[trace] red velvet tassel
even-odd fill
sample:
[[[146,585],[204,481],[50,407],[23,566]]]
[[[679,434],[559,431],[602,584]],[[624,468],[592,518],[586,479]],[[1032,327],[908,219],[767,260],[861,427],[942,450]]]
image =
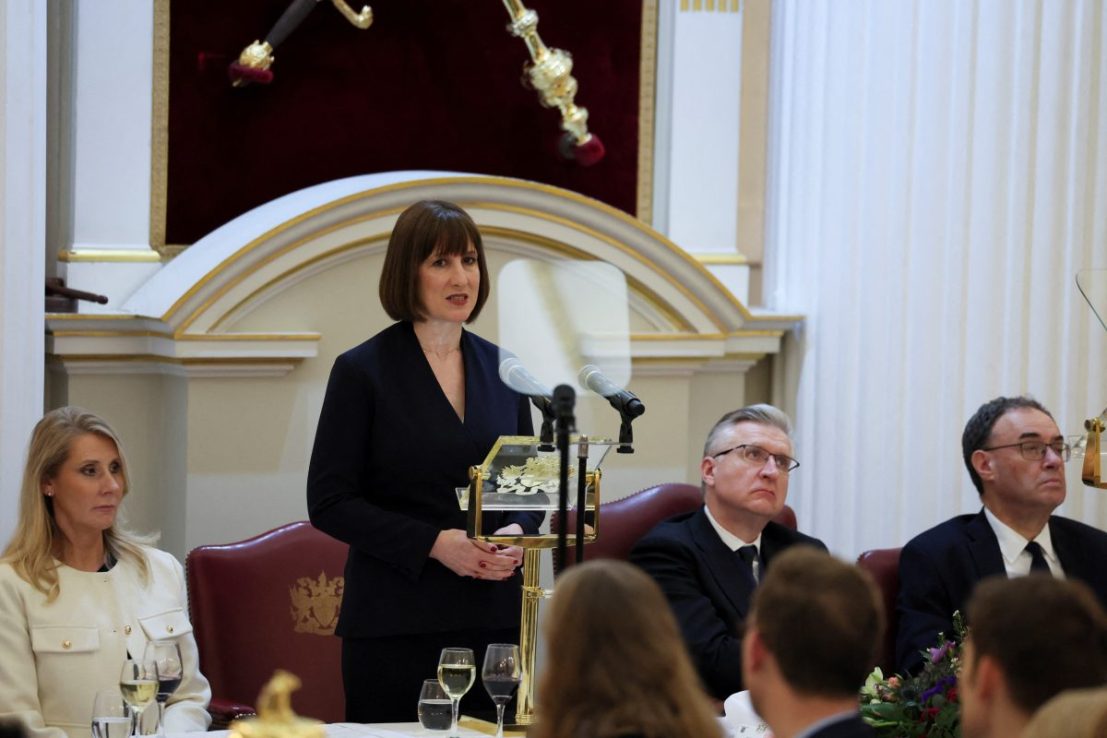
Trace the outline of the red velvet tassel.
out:
[[[243,65],[236,61],[230,64],[228,68],[228,77],[233,82],[269,84],[273,79],[273,71],[266,69],[257,69]]]
[[[592,166],[601,160],[605,154],[605,148],[601,140],[595,134],[589,134],[587,139],[582,144],[577,144],[575,139],[571,133],[566,132],[560,137],[558,149],[561,155],[566,159],[572,160],[585,167]]]

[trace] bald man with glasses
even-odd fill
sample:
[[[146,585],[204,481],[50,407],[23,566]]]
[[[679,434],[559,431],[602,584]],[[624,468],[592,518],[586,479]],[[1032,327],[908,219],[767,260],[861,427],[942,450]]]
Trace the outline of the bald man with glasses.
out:
[[[667,520],[652,530],[633,549],[630,559],[655,578],[669,601],[704,685],[710,694],[720,700],[742,689],[741,638],[737,628],[749,611],[752,592],[778,553],[795,544],[808,545],[827,550],[822,542],[771,521],[785,506],[790,474],[799,464],[793,457],[789,419],[774,406],[759,404],[732,411],[719,420],[709,433],[700,466],[705,505],[699,509]]]
[[[998,397],[979,408],[966,425],[962,438],[963,460],[984,507],[978,514],[957,516],[917,536],[904,547],[900,561],[900,591],[897,603],[897,664],[902,671],[914,671],[922,662],[921,650],[934,646],[939,633],[952,634],[952,612],[963,611],[976,582],[991,576],[1019,577],[1033,573],[1084,581],[1107,606],[1107,533],[1079,522],[1052,514],[1066,497],[1065,466],[1072,452],[1049,411],[1031,397]]]

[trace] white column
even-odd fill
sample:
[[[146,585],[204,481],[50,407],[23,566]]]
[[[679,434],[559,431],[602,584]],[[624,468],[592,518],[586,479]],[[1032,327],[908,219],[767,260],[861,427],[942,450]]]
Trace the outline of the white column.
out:
[[[738,0],[684,0],[660,3],[659,22],[655,157],[655,226],[682,247],[698,258],[744,303],[748,296],[748,267],[738,249],[739,124],[741,90],[742,14]]]
[[[63,273],[70,287],[107,295],[111,301],[107,307],[81,301],[81,312],[112,311],[159,267],[157,253],[150,248],[151,166],[154,4],[149,0],[114,0],[110,2],[79,2],[73,4],[72,97],[69,135],[60,142],[63,149],[71,145],[73,243],[62,249]]]
[[[0,467],[5,471],[0,476],[0,550],[5,545],[15,527],[25,448],[32,427],[42,414],[44,387],[44,285],[46,104],[46,4],[40,0],[3,0],[0,4],[0,154],[0,346]]]

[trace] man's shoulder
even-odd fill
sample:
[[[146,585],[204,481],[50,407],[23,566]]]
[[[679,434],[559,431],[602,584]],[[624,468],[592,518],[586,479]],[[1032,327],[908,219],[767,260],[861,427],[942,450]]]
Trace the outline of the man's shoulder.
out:
[[[981,513],[959,515],[942,522],[920,533],[908,541],[904,548],[915,549],[928,549],[945,546],[963,539],[970,527],[978,523]]]
[[[762,531],[762,542],[770,542],[779,547],[795,545],[809,545],[823,550],[827,550],[826,544],[819,539],[770,520]]]
[[[1107,532],[1085,523],[1065,517],[1055,515],[1050,518],[1051,533],[1055,532],[1065,535],[1078,536],[1103,545],[1107,545]]]
[[[637,546],[669,541],[689,542],[694,540],[693,525],[697,518],[703,514],[702,507],[695,510],[678,514],[661,521],[646,533],[638,542]]]

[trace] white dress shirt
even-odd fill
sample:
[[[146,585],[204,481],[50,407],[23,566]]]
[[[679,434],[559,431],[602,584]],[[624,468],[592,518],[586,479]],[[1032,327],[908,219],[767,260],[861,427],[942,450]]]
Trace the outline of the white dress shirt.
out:
[[[1007,574],[1009,578],[1024,576],[1029,574],[1032,558],[1026,547],[1029,541],[1004,523],[989,510],[984,508],[985,516],[997,538]],[[1039,544],[1052,574],[1055,578],[1064,579],[1065,575],[1052,544],[1048,523],[1034,540]]]

